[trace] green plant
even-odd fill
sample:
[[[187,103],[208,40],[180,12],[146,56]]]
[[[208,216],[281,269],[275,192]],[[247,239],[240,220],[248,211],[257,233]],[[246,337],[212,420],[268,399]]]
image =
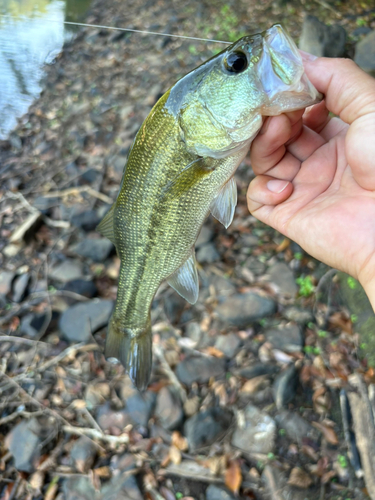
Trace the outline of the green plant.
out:
[[[304,255],[300,252],[296,252],[294,255],[294,258],[297,260],[302,260],[303,256]]]
[[[178,492],[177,491],[175,495],[176,499],[177,500],[178,500],[182,499],[184,495],[182,494],[184,493]]]
[[[352,323],[354,324],[355,323],[358,321],[358,316],[355,314],[351,314],[350,318]]]
[[[349,288],[353,290],[357,288],[358,284],[357,280],[353,279],[355,278],[349,277],[347,279],[347,283],[349,287]]]
[[[323,330],[319,330],[318,332],[318,336],[322,338],[328,337],[327,336],[328,332]]]
[[[314,287],[311,276],[301,276],[296,279],[296,283],[300,286],[299,294],[305,297],[309,297],[314,291]]]
[[[345,456],[343,455],[338,455],[337,460],[341,468],[347,468],[348,466],[348,462]]]

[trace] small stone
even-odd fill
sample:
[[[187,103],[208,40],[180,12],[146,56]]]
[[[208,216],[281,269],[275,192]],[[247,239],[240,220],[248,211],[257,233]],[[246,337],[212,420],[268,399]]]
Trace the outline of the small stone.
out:
[[[251,323],[264,317],[272,315],[276,309],[276,303],[271,299],[260,294],[249,292],[251,293],[237,294],[229,297],[217,305],[217,313],[222,320],[239,327],[247,327]]]
[[[256,377],[264,375],[273,375],[279,371],[279,367],[276,365],[265,363],[256,363],[252,365],[243,368],[238,371],[238,375],[249,380]]]
[[[286,263],[282,262],[277,262],[276,264],[272,265],[268,271],[269,281],[276,286],[279,293],[287,295],[291,297],[295,296],[298,290],[297,284],[296,284],[293,272]]]
[[[70,456],[72,463],[79,472],[84,473],[88,472],[91,468],[94,462],[95,457],[97,452],[97,448],[92,440],[85,436],[81,436],[74,444],[71,451]]]
[[[192,340],[197,345],[199,342],[202,336],[202,331],[198,322],[191,322],[186,326],[185,335],[185,336]]]
[[[59,198],[55,197],[50,197],[40,196],[35,199],[33,203],[33,206],[40,211],[45,214],[48,213],[51,208],[60,205],[61,201]]]
[[[71,222],[73,226],[80,228],[87,232],[95,230],[95,229],[100,222],[100,218],[97,213],[93,210],[87,210],[74,215],[71,218]]]
[[[345,54],[346,34],[345,30],[342,26],[336,25],[327,26],[316,17],[311,15],[307,15],[304,20],[299,44],[299,48],[304,51],[319,57],[343,57]]]
[[[97,294],[97,288],[94,282],[90,280],[80,279],[75,279],[65,283],[62,290],[67,291],[73,292],[88,298],[94,298]]]
[[[69,282],[69,281],[81,278],[83,275],[82,263],[77,260],[67,259],[62,262],[58,264],[50,270],[49,274],[50,278],[63,283]]]
[[[273,386],[273,390],[274,400],[278,409],[281,409],[293,401],[295,397],[298,380],[298,372],[294,364],[292,364],[278,374],[278,375],[275,379]]]
[[[176,372],[177,376],[182,383],[189,386],[194,382],[203,383],[207,383],[212,376],[216,379],[225,376],[225,361],[226,360],[212,357],[198,356],[188,356],[177,366]]]
[[[195,245],[197,249],[203,245],[207,244],[208,243],[212,240],[214,233],[212,229],[206,225],[202,227]]]
[[[164,301],[164,306],[165,312],[167,316],[171,323],[175,324],[179,322],[182,314],[186,306],[186,300],[182,297],[176,292],[172,292]]]
[[[207,488],[206,493],[206,500],[236,500],[236,497],[230,492],[222,487],[217,486],[213,484],[212,484]]]
[[[18,303],[22,301],[25,297],[27,294],[27,289],[30,281],[30,277],[29,273],[25,273],[16,277],[13,283],[13,301]]]
[[[271,465],[266,465],[266,466],[261,477],[262,482],[266,488],[267,498],[274,500],[282,500],[286,499],[291,500],[306,500],[306,490],[299,490],[287,484],[288,479],[284,472],[280,470],[275,466]],[[314,497],[309,495],[310,499]]]
[[[256,453],[267,454],[273,451],[275,446],[276,432],[276,425],[273,419],[265,412],[250,404],[245,408],[245,421],[244,426],[237,426],[232,438],[232,445],[248,453]]]
[[[38,313],[30,313],[23,317],[21,321],[20,328],[20,333],[29,337],[34,338],[38,336],[41,330],[44,327],[47,317],[45,313],[36,314]]]
[[[212,285],[215,289],[216,296],[220,299],[224,299],[228,296],[232,295],[236,292],[236,288],[231,282],[231,281],[225,278],[212,273],[209,279],[210,285]]]
[[[184,416],[183,412],[179,398],[175,395],[169,387],[164,387],[158,392],[155,414],[163,428],[170,430],[174,430],[178,428],[181,424]]]
[[[85,239],[72,247],[71,246],[71,250],[82,257],[90,259],[96,262],[102,262],[109,257],[109,255],[113,252],[115,247],[112,242],[105,238],[91,238],[89,239]]]
[[[128,425],[133,423],[129,415],[127,414],[126,409],[116,410],[111,408],[110,404],[108,402],[98,408],[97,413],[97,421],[99,425],[104,431],[108,431],[113,432],[113,428],[116,428],[120,432]]]
[[[88,342],[90,339],[93,333],[108,324],[109,319],[114,305],[113,301],[109,300],[94,299],[86,302],[74,305],[65,310],[61,316],[59,322],[59,328],[63,337],[70,342]]]
[[[90,477],[85,476],[77,477],[72,476],[74,477],[70,477],[63,482],[62,490],[64,495],[64,500],[100,500],[100,496],[98,495],[96,490]]]
[[[11,291],[12,285],[13,280],[15,276],[15,273],[8,271],[1,271],[0,274],[0,296],[6,297]]]
[[[267,341],[271,343],[274,349],[278,349],[282,351],[290,353],[301,352],[303,345],[303,338],[302,333],[300,329],[297,325],[290,325],[279,328],[274,328],[266,330],[264,334]]]
[[[375,30],[365,36],[361,41],[356,44],[354,61],[365,71],[371,75],[375,76]]]
[[[135,425],[145,428],[147,428],[149,419],[153,411],[155,404],[156,397],[155,393],[150,391],[146,391],[145,393],[136,392],[126,400],[126,407],[125,409],[130,418]]]
[[[187,420],[184,426],[184,433],[188,441],[190,451],[195,451],[203,447],[209,446],[222,437],[228,431],[234,415],[229,410],[219,407],[214,407],[198,413]]]
[[[241,340],[236,333],[230,333],[226,335],[220,335],[216,338],[215,347],[220,351],[228,358],[233,358],[240,348]]]
[[[198,250],[196,254],[196,258],[199,263],[204,264],[209,264],[217,261],[220,260],[220,255],[216,249],[215,245],[212,243],[209,243],[202,245]]]
[[[16,469],[21,471],[30,473],[35,470],[36,463],[40,455],[41,447],[42,442],[40,438],[41,428],[39,422],[35,417],[27,421],[23,421],[16,425],[8,434],[5,439],[5,445],[12,455],[13,455]]]
[[[245,262],[244,267],[250,270],[254,275],[258,276],[264,274],[264,273],[266,269],[266,265],[257,258],[253,256],[251,256],[247,258]]]
[[[301,309],[294,306],[293,306],[286,308],[283,313],[283,316],[287,319],[296,323],[301,324],[303,325],[308,323],[314,319],[311,311],[306,309]]]
[[[275,417],[278,427],[285,430],[288,437],[293,441],[301,445],[305,439],[311,439],[316,442],[317,442],[319,438],[319,434],[317,430],[313,427],[304,419],[299,415],[297,413],[285,410],[281,410]]]

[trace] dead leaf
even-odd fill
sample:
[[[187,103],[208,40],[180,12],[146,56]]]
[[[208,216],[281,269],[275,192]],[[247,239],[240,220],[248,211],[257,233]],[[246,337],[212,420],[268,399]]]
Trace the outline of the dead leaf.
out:
[[[103,466],[93,470],[93,473],[99,477],[102,478],[110,478],[112,474],[110,468],[107,466]]]
[[[82,409],[86,408],[86,402],[84,400],[78,399],[74,401],[73,401],[71,405],[73,408],[81,410]]]
[[[238,460],[232,460],[229,464],[225,474],[225,485],[232,491],[237,495],[242,482],[242,475],[240,465]]]
[[[333,428],[329,427],[328,426],[318,422],[312,422],[312,425],[322,433],[327,442],[333,445],[338,445],[339,443],[337,436]]]
[[[186,438],[179,433],[181,432],[175,431],[172,434],[172,444],[182,451],[187,451],[188,449],[188,442]]]
[[[281,252],[285,250],[289,247],[290,243],[290,240],[288,238],[284,238],[282,242],[277,246],[275,250],[277,253]]]
[[[169,457],[172,463],[176,465],[179,465],[181,462],[182,458],[180,450],[176,447],[177,446],[172,445],[169,450]]]
[[[296,487],[305,489],[309,487],[313,482],[312,478],[302,469],[298,467],[296,467],[292,469],[292,470],[289,477],[288,484]]]
[[[40,494],[43,486],[44,485],[45,473],[41,471],[35,471],[30,478],[29,483],[30,487],[38,494]]]
[[[206,353],[217,358],[222,358],[224,357],[224,353],[215,347],[213,346],[209,346],[203,351]]]

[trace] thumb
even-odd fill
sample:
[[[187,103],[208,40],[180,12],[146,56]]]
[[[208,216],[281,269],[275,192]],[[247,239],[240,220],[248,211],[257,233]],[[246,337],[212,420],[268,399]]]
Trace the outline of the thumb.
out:
[[[352,61],[348,59],[322,58],[318,58],[302,52],[301,54],[304,64],[306,74],[317,90],[325,95],[326,106],[328,110],[339,116],[345,122],[349,125],[358,118],[369,113],[375,113],[375,79],[368,75],[362,70]]]

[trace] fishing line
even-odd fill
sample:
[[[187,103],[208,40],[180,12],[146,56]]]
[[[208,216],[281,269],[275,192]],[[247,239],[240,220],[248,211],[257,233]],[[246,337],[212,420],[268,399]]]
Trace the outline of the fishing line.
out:
[[[230,45],[231,42],[217,40],[213,39],[209,39],[179,35],[174,34],[149,31],[127,28],[91,24],[74,22],[67,21],[63,21],[63,24],[67,25],[71,25],[83,27],[88,27],[113,30],[145,34],[161,36],[165,36],[184,39],[209,42],[225,44]],[[15,16],[9,15],[0,14],[0,18],[8,18],[18,20],[19,18]],[[58,20],[45,18],[41,18],[41,20],[51,22],[60,23],[62,22]],[[27,19],[32,19],[31,17]]]

